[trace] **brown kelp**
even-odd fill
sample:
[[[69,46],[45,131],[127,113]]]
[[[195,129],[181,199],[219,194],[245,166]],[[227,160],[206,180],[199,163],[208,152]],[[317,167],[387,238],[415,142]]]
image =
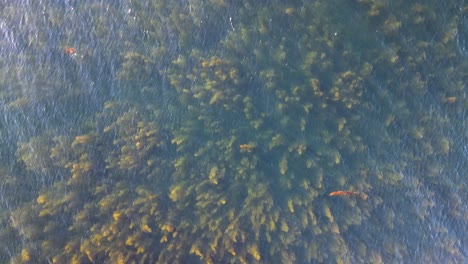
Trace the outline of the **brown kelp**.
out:
[[[7,117],[4,124],[25,123],[29,130],[14,138],[15,146],[1,151],[17,158],[15,171],[0,171],[6,185],[18,188],[24,182],[31,182],[30,192],[1,216],[0,239],[14,237],[17,241],[10,252],[0,250],[1,258],[17,263],[264,263],[279,261],[283,263],[422,262],[446,261],[455,263],[465,260],[463,224],[468,218],[465,186],[459,169],[466,139],[466,59],[458,46],[461,36],[456,32],[467,13],[461,3],[446,4],[441,10],[452,16],[443,18],[435,13],[436,1],[425,3],[387,3],[380,1],[246,1],[241,4],[218,1],[141,1],[106,3],[90,1],[47,9],[48,23],[41,22],[31,10],[22,10],[39,22],[36,29],[49,28],[62,32],[55,47],[48,47],[45,34],[34,39],[24,23],[19,30],[30,50],[22,50],[20,57],[32,64],[24,67],[20,60],[12,64],[23,67],[16,77],[2,77],[2,92]],[[62,112],[33,129],[39,122],[27,123],[27,110],[38,110],[44,101],[50,109],[47,113]],[[99,95],[92,110],[81,115],[71,100],[75,94],[84,99]],[[21,7],[13,5],[6,9],[8,21],[16,21]],[[47,91],[37,98],[27,92],[42,84]],[[35,76],[30,86],[19,76]],[[50,56],[40,50],[57,50],[57,57]],[[73,57],[64,52],[64,47],[74,47]],[[346,197],[327,196],[339,189]],[[82,92],[85,88],[99,87],[99,92]],[[46,54],[42,65],[34,53]],[[83,18],[89,27],[76,27]],[[54,70],[59,66],[68,70],[57,74]],[[68,113],[75,122],[64,120]],[[70,83],[65,90],[58,89],[65,83]],[[103,15],[106,9],[114,16]]]

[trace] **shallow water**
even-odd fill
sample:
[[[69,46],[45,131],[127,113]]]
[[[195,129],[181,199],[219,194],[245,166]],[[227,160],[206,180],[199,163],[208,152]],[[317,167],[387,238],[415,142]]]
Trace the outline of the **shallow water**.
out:
[[[138,1],[91,1],[12,1],[0,7],[3,17],[0,21],[0,106],[2,110],[0,133],[2,140],[0,178],[0,262],[19,263],[271,263],[461,263],[467,260],[467,174],[468,147],[467,108],[467,7],[463,1],[389,4],[375,1],[294,1],[288,5],[276,0],[228,4],[221,1]],[[351,191],[352,195],[328,196],[338,190]]]

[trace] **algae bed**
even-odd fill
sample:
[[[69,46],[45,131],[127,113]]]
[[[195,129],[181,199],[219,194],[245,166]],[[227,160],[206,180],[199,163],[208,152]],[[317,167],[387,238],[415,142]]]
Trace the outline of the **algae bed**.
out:
[[[383,1],[377,0],[257,1],[189,0],[43,1],[9,0],[0,5],[0,139],[0,263],[420,263],[460,263],[468,261],[468,212],[467,167],[468,153],[468,7],[464,1]],[[328,196],[335,191],[348,191],[348,196]]]

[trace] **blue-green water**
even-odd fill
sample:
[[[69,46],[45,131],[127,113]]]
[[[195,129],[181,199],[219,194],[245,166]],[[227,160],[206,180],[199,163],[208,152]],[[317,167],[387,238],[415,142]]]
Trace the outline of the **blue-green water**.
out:
[[[108,3],[96,1],[12,1],[0,5],[0,104],[3,117],[0,121],[0,157],[0,263],[455,263],[467,261],[467,188],[468,128],[467,68],[468,6],[462,1],[388,2],[374,1],[246,1],[242,3],[223,1],[122,1]],[[329,196],[335,191],[348,191],[348,196]]]

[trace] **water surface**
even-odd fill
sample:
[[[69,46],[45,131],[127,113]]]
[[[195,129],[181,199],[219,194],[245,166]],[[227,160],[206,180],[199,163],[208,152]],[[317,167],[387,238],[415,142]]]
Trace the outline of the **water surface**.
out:
[[[1,164],[0,173],[0,261],[15,263],[415,263],[463,263],[467,257],[467,164],[468,152],[467,105],[467,68],[468,8],[463,1],[386,3],[378,1],[248,1],[244,3],[217,1],[121,1],[109,3],[97,1],[9,1],[1,6],[0,35],[0,109]],[[354,195],[328,196],[333,191],[350,191]]]

